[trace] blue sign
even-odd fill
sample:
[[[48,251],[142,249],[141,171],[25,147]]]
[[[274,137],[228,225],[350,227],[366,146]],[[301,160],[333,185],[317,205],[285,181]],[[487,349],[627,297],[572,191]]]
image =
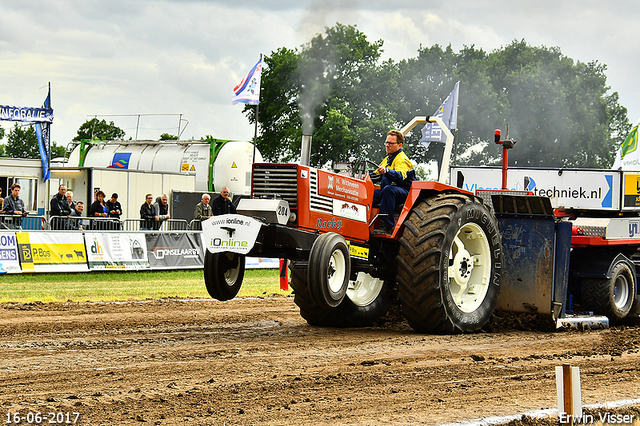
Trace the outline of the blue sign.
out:
[[[53,119],[53,109],[49,108],[18,107],[0,105],[0,120],[11,121],[15,121],[43,123],[52,123]]]
[[[106,168],[111,168],[128,169],[131,155],[131,153],[115,153],[112,160],[112,164]]]

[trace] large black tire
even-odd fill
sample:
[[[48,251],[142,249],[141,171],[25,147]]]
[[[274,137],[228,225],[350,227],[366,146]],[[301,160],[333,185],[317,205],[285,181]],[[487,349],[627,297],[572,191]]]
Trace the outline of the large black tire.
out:
[[[234,253],[210,253],[209,250],[205,250],[204,269],[204,275],[206,288],[210,296],[215,299],[222,301],[231,300],[238,294],[244,277],[245,265],[245,256]]]
[[[363,327],[372,325],[375,321],[383,317],[388,310],[393,299],[393,282],[383,282],[372,277],[368,274],[359,273],[357,281],[351,281],[347,291],[347,295],[337,307],[333,308],[318,305],[312,298],[308,290],[307,271],[300,269],[291,269],[291,285],[294,291],[294,302],[299,307],[301,316],[312,326],[333,327],[345,328],[350,327]]]
[[[495,308],[498,299],[503,258],[500,237],[497,222],[484,204],[475,197],[462,194],[440,194],[420,201],[413,209],[405,222],[398,257],[398,295],[404,314],[412,328],[422,333],[449,334],[459,332],[472,332],[480,329],[488,322]]]
[[[342,301],[346,294],[350,273],[350,260],[349,249],[343,236],[331,232],[320,235],[314,243],[310,252],[308,264],[308,282],[310,295],[318,306],[337,307]]]
[[[618,323],[625,319],[631,311],[634,304],[637,284],[632,271],[628,265],[623,261],[618,261],[611,269],[611,278],[607,279],[600,279],[592,278],[583,280],[581,291],[582,305],[582,309],[598,314],[607,316],[612,323]]]

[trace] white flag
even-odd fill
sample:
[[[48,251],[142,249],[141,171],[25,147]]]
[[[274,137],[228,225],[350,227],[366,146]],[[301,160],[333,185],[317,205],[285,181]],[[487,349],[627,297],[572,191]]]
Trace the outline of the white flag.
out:
[[[259,104],[261,78],[262,62],[262,56],[257,64],[253,67],[240,83],[234,88],[234,93],[232,99],[232,104],[240,103],[244,103],[252,105],[256,105]]]

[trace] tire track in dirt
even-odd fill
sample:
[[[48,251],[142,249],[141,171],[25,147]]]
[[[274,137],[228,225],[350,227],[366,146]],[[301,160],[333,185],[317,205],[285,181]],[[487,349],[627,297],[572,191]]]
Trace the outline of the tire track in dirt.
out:
[[[236,299],[228,302],[168,300],[111,304],[69,303],[64,304],[0,305],[0,404],[4,413],[19,411],[80,411],[82,424],[138,424],[142,422],[166,425],[301,424],[436,424],[496,415],[507,415],[555,406],[555,366],[567,362],[581,367],[584,404],[591,404],[615,399],[637,398],[640,387],[640,332],[636,326],[601,330],[542,332],[493,327],[491,332],[468,335],[435,336],[415,334],[404,321],[388,321],[379,326],[361,329],[328,329],[309,327],[300,317],[290,297]]]

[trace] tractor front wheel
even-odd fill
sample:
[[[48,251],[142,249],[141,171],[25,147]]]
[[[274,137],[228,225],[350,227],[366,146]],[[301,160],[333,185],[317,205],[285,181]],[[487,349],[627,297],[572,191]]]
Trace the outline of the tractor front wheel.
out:
[[[345,297],[349,279],[351,267],[349,249],[345,240],[341,235],[331,232],[320,235],[315,241],[310,252],[308,264],[308,282],[311,296],[318,306],[337,307]]]

